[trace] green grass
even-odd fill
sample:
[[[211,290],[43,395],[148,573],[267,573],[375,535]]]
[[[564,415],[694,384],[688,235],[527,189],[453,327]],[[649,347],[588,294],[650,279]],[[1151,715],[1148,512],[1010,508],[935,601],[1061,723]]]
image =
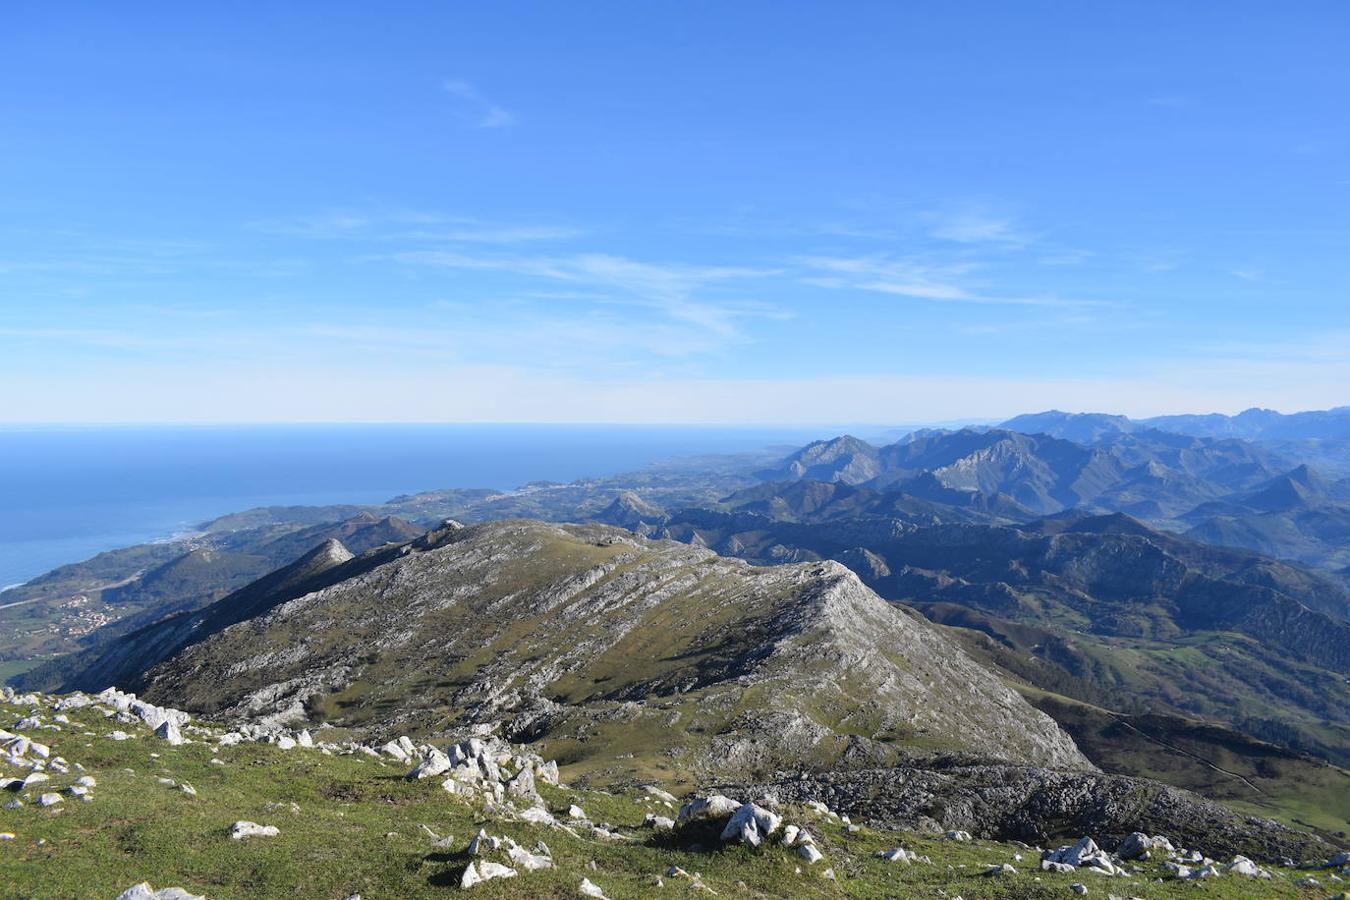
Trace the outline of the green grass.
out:
[[[1083,880],[1098,897],[1110,892],[1142,898],[1319,896],[1292,886],[1302,873],[1280,870],[1271,884],[1227,877],[1203,886],[1155,881],[1156,868],[1145,877],[1108,880],[1092,874],[1056,875],[1037,871],[1035,852],[1002,843],[956,844],[925,835],[867,830],[849,835],[841,825],[800,809],[787,810],[788,820],[810,828],[826,860],[808,869],[786,848],[698,851],[657,841],[639,825],[646,811],[673,812],[639,791],[623,796],[583,790],[546,788],[546,799],[554,810],[575,802],[594,820],[616,824],[635,842],[616,843],[523,823],[503,822],[477,805],[445,794],[436,778],[413,783],[402,780],[403,767],[358,756],[341,756],[247,744],[219,749],[226,766],[212,765],[206,743],[172,748],[135,726],[119,726],[137,737],[121,743],[81,734],[87,730],[101,736],[114,727],[91,709],[70,714],[75,724],[45,738],[68,760],[81,763],[98,781],[91,803],[71,798],[55,809],[0,810],[0,829],[18,836],[0,844],[0,896],[31,898],[111,897],[145,879],[157,887],[179,885],[217,900],[248,897],[341,898],[359,892],[365,899],[442,897],[455,888],[467,859],[462,850],[480,826],[529,846],[542,839],[551,847],[557,868],[481,885],[472,892],[481,897],[574,897],[582,877],[588,877],[614,898],[693,895],[687,884],[667,877],[663,890],[653,884],[670,864],[698,873],[721,897],[901,897],[1028,898],[1069,896],[1068,884]],[[896,865],[875,860],[872,853],[898,844],[932,857],[935,865]],[[240,818],[278,827],[276,838],[229,839],[229,827]],[[454,836],[454,852],[435,851],[420,824]],[[1019,874],[992,879],[978,875],[988,864],[1012,862]],[[195,798],[157,780],[163,777],[195,786]],[[0,705],[0,722],[7,725],[23,711]],[[77,774],[53,777],[48,789],[63,789]],[[831,867],[838,881],[821,877]]]
[[[45,662],[44,657],[34,659],[22,659],[0,660],[0,684],[15,676],[31,670]]]

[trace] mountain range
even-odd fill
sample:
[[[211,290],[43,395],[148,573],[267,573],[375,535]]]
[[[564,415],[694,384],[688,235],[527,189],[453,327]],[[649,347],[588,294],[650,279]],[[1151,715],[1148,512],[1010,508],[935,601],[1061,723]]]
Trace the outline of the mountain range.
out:
[[[214,719],[289,728],[318,727],[365,741],[404,731],[430,737],[481,727],[540,747],[588,784],[659,782],[763,784],[808,773],[821,788],[844,774],[989,765],[1155,778],[1335,837],[1350,821],[1350,589],[1344,576],[1350,484],[1261,439],[1174,433],[1116,417],[1067,417],[1078,439],[1006,428],[923,431],[882,447],[848,436],[815,442],[776,460],[705,461],[565,485],[537,483],[512,491],[432,491],[366,507],[270,507],[219,518],[185,541],[117,550],[4,593],[8,622],[29,623],[0,640],[0,654],[42,656],[17,682],[28,687],[97,690],[113,684]],[[94,609],[105,619],[100,628],[71,627]],[[1053,429],[1063,413],[1020,418]]]
[[[757,475],[767,481],[838,484],[867,489],[868,494],[791,492],[759,484],[727,499],[734,503],[759,502],[759,511],[792,517],[839,514],[849,505],[860,513],[893,515],[913,522],[979,522],[1005,525],[1070,510],[1087,514],[1123,512],[1158,527],[1212,543],[1300,561],[1338,577],[1350,563],[1350,478],[1333,479],[1276,451],[1240,439],[1184,436],[1151,429],[1100,432],[1089,445],[1051,435],[998,428],[927,432],[880,448],[850,436],[812,443]]]

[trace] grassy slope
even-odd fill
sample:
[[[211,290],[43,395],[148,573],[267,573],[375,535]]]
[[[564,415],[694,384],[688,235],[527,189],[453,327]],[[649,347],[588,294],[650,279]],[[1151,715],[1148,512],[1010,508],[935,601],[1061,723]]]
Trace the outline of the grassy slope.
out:
[[[1088,758],[1107,772],[1150,778],[1193,791],[1247,813],[1273,818],[1303,828],[1312,828],[1341,840],[1350,832],[1350,774],[1345,769],[1299,753],[1263,743],[1224,726],[1212,725],[1177,715],[1125,715],[1036,686],[1031,681],[1055,683],[1054,678],[1041,678],[1047,665],[1032,658],[1024,636],[1012,630],[1003,633],[1005,642],[996,641],[981,631],[949,626],[946,631],[977,659],[1004,675],[1009,684],[1068,731]],[[1122,677],[1114,691],[1124,695],[1143,691],[1138,684]],[[1110,671],[1118,678],[1130,668],[1120,664]],[[1124,721],[1139,722],[1138,730],[1121,726]],[[1337,731],[1328,728],[1328,740],[1338,742]],[[1082,684],[1066,681],[1066,694]],[[1107,691],[1101,699],[1109,703],[1114,694]],[[1080,647],[1088,644],[1080,635]]]
[[[1317,829],[1332,839],[1343,841],[1350,832],[1350,773],[1339,767],[1257,741],[1225,727],[1169,716],[1125,716],[1023,685],[1015,685],[1028,701],[1056,719],[1098,766],[1109,772],[1147,777],[1186,788],[1250,814],[1282,820],[1297,827]]]
[[[64,731],[44,733],[57,753],[82,764],[98,781],[91,803],[71,798],[54,809],[0,810],[0,830],[18,834],[14,841],[0,842],[0,896],[43,898],[110,897],[144,879],[159,887],[177,885],[214,897],[345,897],[358,891],[367,900],[445,896],[469,859],[461,850],[480,826],[529,846],[544,839],[551,849],[558,868],[477,886],[473,894],[485,897],[574,897],[582,877],[588,877],[614,898],[691,895],[687,883],[668,878],[660,891],[653,882],[672,863],[697,873],[721,896],[868,897],[963,895],[966,899],[1068,897],[1068,884],[1083,880],[1099,895],[1112,891],[1136,897],[1290,897],[1322,895],[1292,886],[1303,874],[1279,869],[1270,884],[1227,876],[1201,886],[1155,880],[1156,868],[1143,877],[1108,881],[1091,873],[1060,875],[1036,872],[1033,851],[1021,862],[1013,862],[1014,846],[994,843],[955,844],[926,836],[871,831],[848,835],[840,825],[801,810],[790,810],[788,819],[810,827],[827,859],[808,870],[786,849],[695,852],[651,842],[626,844],[572,836],[557,829],[500,821],[477,806],[444,793],[435,779],[409,784],[398,765],[385,766],[363,756],[329,757],[317,752],[247,744],[219,749],[226,766],[212,765],[205,743],[171,748],[138,726],[120,726],[136,738],[118,743],[100,737],[112,727],[94,710],[79,710]],[[651,835],[637,827],[647,810],[671,813],[651,798],[546,788],[550,807],[579,803],[594,820],[617,824],[643,842]],[[888,865],[871,854],[899,844],[930,856],[936,865]],[[230,840],[228,827],[239,818],[279,826],[280,837]],[[1011,861],[1020,873],[995,879],[978,876],[987,865]],[[421,824],[441,835],[453,834],[456,851],[435,851]],[[8,725],[25,711],[0,704],[0,723]],[[195,786],[195,798],[157,780],[163,777]],[[62,789],[74,776],[54,776],[47,788]],[[838,882],[822,878],[825,867],[833,866]]]

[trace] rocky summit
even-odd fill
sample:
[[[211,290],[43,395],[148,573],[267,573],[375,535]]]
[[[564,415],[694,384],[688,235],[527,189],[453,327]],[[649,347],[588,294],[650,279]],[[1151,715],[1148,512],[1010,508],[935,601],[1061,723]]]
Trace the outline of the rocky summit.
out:
[[[318,583],[309,558],[305,578],[275,577],[275,593],[246,588],[189,619],[172,619],[128,638],[118,651],[123,661],[168,656],[130,682],[151,699],[218,719],[337,730],[370,739],[402,731],[436,738],[476,726],[532,743],[598,777],[754,777],[785,769],[818,770],[881,765],[954,754],[1060,768],[1091,768],[1067,735],[921,618],[888,604],[837,562],[759,568],[688,544],[647,540],[617,528],[508,521],[465,528],[450,524],[402,546],[348,559],[329,544]]]

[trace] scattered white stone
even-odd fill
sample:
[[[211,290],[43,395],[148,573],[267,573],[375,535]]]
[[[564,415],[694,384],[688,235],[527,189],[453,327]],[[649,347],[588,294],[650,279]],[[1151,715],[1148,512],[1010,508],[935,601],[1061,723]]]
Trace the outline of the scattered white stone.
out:
[[[781,826],[781,817],[752,803],[747,803],[740,806],[730,817],[720,836],[723,842],[738,841],[753,847],[757,847]]]
[[[1257,878],[1268,880],[1272,878],[1272,873],[1258,866],[1247,857],[1239,855],[1234,857],[1231,863],[1224,868],[1227,873],[1244,876],[1250,878]]]
[[[85,775],[76,779],[75,783],[76,785],[88,788],[92,788],[97,786],[97,781],[93,776]]]
[[[644,787],[646,793],[668,804],[677,802],[677,798],[672,794],[654,785],[648,785]]]
[[[807,843],[799,846],[798,850],[798,854],[808,865],[812,865],[824,857],[812,843]]]
[[[1088,895],[1088,888],[1084,885],[1080,883],[1075,883],[1070,886],[1070,890],[1074,893],[1080,895]]]
[[[469,855],[476,856],[481,855],[483,852],[495,850],[502,846],[504,842],[499,838],[488,835],[485,830],[481,829],[477,835],[473,838],[468,846],[467,851]]]
[[[417,765],[405,776],[410,779],[420,779],[439,775],[449,770],[452,766],[451,760],[446,754],[435,748],[429,748]]]
[[[918,856],[915,852],[906,850],[898,847],[888,850],[877,851],[875,856],[889,862],[900,862],[909,863],[917,860]]]
[[[657,830],[670,830],[674,828],[675,824],[674,820],[668,817],[656,815],[655,813],[648,812],[644,817],[643,825]]]
[[[178,746],[186,743],[180,732],[179,725],[174,719],[165,719],[155,729],[155,735],[164,740],[171,746]]]
[[[973,838],[967,831],[951,830],[944,834],[945,839],[960,842],[970,842]]]
[[[1010,864],[1005,863],[992,865],[982,874],[990,876],[1015,875],[1017,870]]]
[[[507,878],[517,876],[516,870],[497,863],[485,860],[471,861],[461,878],[461,887],[466,889],[481,882],[497,878]]]
[[[545,808],[538,806],[532,806],[520,812],[519,816],[522,820],[536,824],[554,826],[557,822],[553,815]]]
[[[578,889],[580,894],[587,897],[598,898],[598,900],[607,900],[601,888],[596,885],[586,878],[583,878]]]
[[[578,806],[572,803],[566,811],[567,817],[574,820],[586,820],[587,818],[586,813]]]
[[[231,838],[237,840],[252,836],[270,837],[279,835],[279,829],[274,826],[264,826],[250,821],[236,821],[232,827]]]
[[[507,849],[507,857],[514,863],[524,869],[530,871],[548,868],[552,868],[554,864],[550,856],[543,854],[533,854],[514,844]]]
[[[175,887],[156,890],[147,882],[143,882],[128,889],[120,894],[116,900],[207,900],[204,896],[192,894],[181,888]]]
[[[1046,851],[1042,857],[1042,861],[1064,864],[1077,868],[1096,868],[1107,874],[1116,874],[1118,870],[1106,852],[1101,850],[1091,838],[1085,836],[1074,844],[1060,847],[1053,851]]]
[[[62,797],[56,793],[45,793],[40,795],[37,801],[38,806],[43,807],[50,807],[64,802]]]

